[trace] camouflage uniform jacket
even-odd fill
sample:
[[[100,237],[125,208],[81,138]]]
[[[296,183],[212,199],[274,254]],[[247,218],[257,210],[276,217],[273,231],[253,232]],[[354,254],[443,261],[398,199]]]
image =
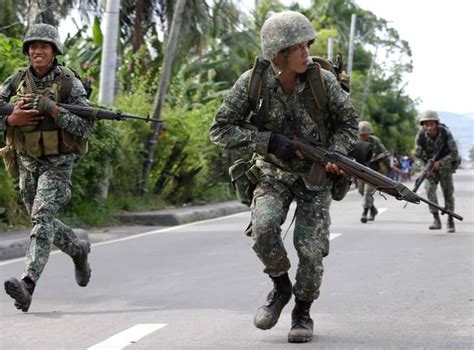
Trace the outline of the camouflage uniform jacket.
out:
[[[57,127],[65,130],[72,134],[85,138],[89,136],[93,128],[93,124],[92,120],[85,119],[75,115],[60,106],[60,110],[55,120]],[[73,82],[70,94],[67,100],[61,102],[78,105],[88,106],[87,94],[80,80],[73,76]],[[40,89],[51,87],[61,72],[59,67],[55,65],[47,75],[42,78],[33,77],[36,86]],[[47,162],[55,166],[72,166],[75,155],[71,153],[69,154],[62,154],[55,156],[45,156],[41,157],[42,162]],[[11,83],[13,76],[9,76],[0,87],[0,105],[7,103],[16,95],[15,87]],[[36,160],[26,155],[21,155],[20,158],[23,164],[31,171],[35,168]],[[8,116],[0,116],[0,130],[7,128],[6,120]]]
[[[249,121],[250,109],[248,95],[248,88],[251,71],[246,72],[238,79],[218,111],[210,129],[210,140],[226,149],[257,153],[256,165],[264,175],[268,175],[291,185],[298,177],[302,176],[307,188],[312,189],[306,178],[310,168],[310,163],[295,159],[288,162],[283,162],[267,152],[271,133],[280,133],[285,135],[315,142],[319,142],[318,126],[307,111],[304,92],[306,86],[305,75],[298,76],[296,89],[289,93],[284,93],[270,68],[266,79],[270,93],[270,100],[268,114],[262,118],[259,124],[264,126],[264,130],[248,130],[241,126]],[[347,154],[357,140],[357,135],[359,118],[350,101],[349,95],[340,88],[339,84],[333,74],[325,70],[321,70],[327,93],[328,103],[324,112],[325,126],[330,147]],[[257,126],[254,120],[253,125]]]
[[[449,169],[450,168],[454,170],[453,166],[457,166],[459,158],[459,154],[457,146],[455,141],[450,131],[446,127],[446,140],[442,133],[438,128],[438,135],[433,139],[421,128],[418,133],[416,137],[416,145],[415,156],[421,164],[425,165],[429,159],[433,156],[437,149],[439,149],[444,144],[446,145],[447,149],[446,155],[440,159],[441,167]],[[422,133],[425,133],[425,147],[423,148],[421,144],[420,139]]]

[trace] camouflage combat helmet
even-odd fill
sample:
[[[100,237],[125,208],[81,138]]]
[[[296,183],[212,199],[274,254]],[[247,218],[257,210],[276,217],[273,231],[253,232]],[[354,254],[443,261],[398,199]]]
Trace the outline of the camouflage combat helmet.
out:
[[[29,28],[27,32],[23,41],[23,53],[28,56],[28,47],[30,43],[36,41],[40,41],[47,42],[51,44],[55,50],[56,54],[62,54],[63,50],[58,31],[54,26],[47,24],[40,23],[42,24],[35,24]]]
[[[421,113],[418,118],[419,120],[419,124],[421,125],[426,121],[434,121],[438,123],[439,125],[440,121],[439,117],[436,111],[428,110],[426,111]]]
[[[359,130],[359,134],[371,134],[373,133],[373,129],[371,125],[368,121],[361,121],[358,126]]]
[[[298,12],[290,11],[283,11],[272,16],[264,22],[261,31],[261,39],[263,58],[270,60],[274,58],[280,51],[291,46],[305,42],[315,40],[316,34],[308,18]]]

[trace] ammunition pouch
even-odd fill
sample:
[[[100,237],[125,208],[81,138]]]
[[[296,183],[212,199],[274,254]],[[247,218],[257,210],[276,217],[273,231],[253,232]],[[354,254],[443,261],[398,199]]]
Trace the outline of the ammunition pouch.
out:
[[[41,130],[27,131],[22,127],[15,127],[7,129],[6,138],[6,143],[21,154],[25,154],[33,157],[50,156],[73,153],[80,154],[86,154],[88,151],[88,140],[71,134],[61,129],[49,130]]]
[[[0,155],[2,156],[7,173],[13,178],[18,178],[19,176],[19,170],[18,163],[16,158],[16,154],[14,150],[11,146],[12,145],[6,145],[5,147],[1,148],[0,149]]]
[[[242,160],[244,159],[238,159],[229,169],[229,173],[231,178],[231,182],[234,189],[236,193],[238,201],[243,204],[250,206],[252,202],[253,198],[253,193],[259,178],[258,170],[253,160],[247,161]]]

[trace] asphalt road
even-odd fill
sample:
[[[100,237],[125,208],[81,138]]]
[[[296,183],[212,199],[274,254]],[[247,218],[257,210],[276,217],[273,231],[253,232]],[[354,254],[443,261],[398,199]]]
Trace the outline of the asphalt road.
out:
[[[374,223],[360,224],[361,197],[353,191],[343,202],[334,202],[331,209],[332,227],[331,253],[325,260],[325,273],[320,297],[312,308],[316,336],[312,343],[297,345],[287,344],[292,303],[286,307],[278,323],[271,331],[260,331],[253,326],[253,316],[271,288],[270,280],[262,273],[262,267],[251,248],[251,240],[242,234],[249,219],[249,212],[226,217],[95,243],[92,248],[91,261],[93,272],[89,287],[81,288],[75,285],[72,261],[61,253],[53,253],[36,290],[29,313],[17,312],[7,294],[0,293],[0,349],[26,349],[353,349],[474,349],[473,330],[473,244],[474,170],[462,170],[455,175],[457,210],[466,219],[456,223],[457,233],[446,234],[446,218],[443,217],[443,230],[428,231],[431,218],[425,205],[410,205],[404,210],[402,202],[376,196],[376,206],[383,210]],[[0,263],[0,281],[21,274],[24,260],[16,259]],[[290,229],[285,241],[295,267],[296,261]]]

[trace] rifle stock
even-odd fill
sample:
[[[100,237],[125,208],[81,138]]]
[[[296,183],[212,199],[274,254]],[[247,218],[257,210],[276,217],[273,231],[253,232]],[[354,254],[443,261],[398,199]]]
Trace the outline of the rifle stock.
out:
[[[357,162],[338,152],[329,150],[320,146],[314,145],[298,140],[293,140],[292,142],[296,150],[300,152],[304,159],[324,165],[329,162],[336,164],[339,168],[347,174],[363,181],[373,186],[378,190],[394,197],[399,200],[403,200],[417,204],[423,202],[435,207],[444,214],[447,214],[459,220],[463,220],[463,217],[436,204],[418,195],[400,182],[397,182]]]

